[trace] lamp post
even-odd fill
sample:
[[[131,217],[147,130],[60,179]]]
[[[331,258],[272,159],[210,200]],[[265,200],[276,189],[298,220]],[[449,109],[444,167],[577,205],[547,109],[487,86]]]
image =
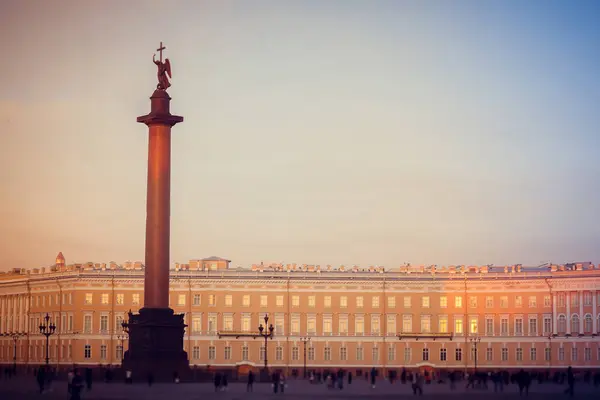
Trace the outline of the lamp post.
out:
[[[264,337],[265,341],[264,364],[264,368],[265,372],[268,371],[268,350],[267,352],[268,339],[273,337],[273,333],[274,329],[273,325],[268,325],[268,319],[269,321],[268,315],[265,315],[264,320],[265,325],[260,324],[258,330],[259,328],[259,332],[260,336]]]
[[[48,312],[44,318],[45,323],[40,325],[39,327],[40,333],[46,337],[46,365],[48,368],[49,362],[49,337],[54,334],[56,329],[56,325],[52,322],[50,322],[50,317]]]
[[[20,337],[24,336],[27,334],[23,332],[5,332],[0,336],[11,337],[14,343],[13,365],[13,371],[16,372],[17,354],[17,343]]]
[[[120,356],[121,360],[121,364],[122,364],[124,357],[124,342],[127,338],[126,332],[121,334],[117,335],[117,340],[121,341],[120,342],[120,348],[121,352]]]
[[[477,347],[481,340],[481,337],[477,336],[470,338],[470,342],[473,344],[474,352],[474,367],[475,375],[477,372]]]
[[[121,324],[122,329],[123,333],[117,336],[118,340],[120,340],[121,344],[121,365],[123,365],[124,355],[125,351],[124,350],[124,341],[128,339],[129,335],[129,320],[123,320]],[[132,313],[130,309],[127,316],[131,317]]]
[[[304,365],[304,379],[308,378],[307,377],[307,343],[311,341],[311,337],[307,336],[299,338],[301,339],[299,340],[302,341],[304,345],[304,347],[303,351],[304,351],[303,355]]]

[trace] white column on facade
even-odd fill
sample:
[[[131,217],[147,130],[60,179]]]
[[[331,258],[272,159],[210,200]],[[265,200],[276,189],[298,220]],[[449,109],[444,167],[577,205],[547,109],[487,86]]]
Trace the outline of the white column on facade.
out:
[[[0,296],[0,332],[3,332],[4,330],[5,325],[6,321],[5,308],[5,300],[6,300],[5,296]]]
[[[557,320],[557,300],[556,295],[554,292],[552,295],[552,322],[553,320],[552,327],[552,331],[553,335],[558,335],[557,326],[558,321]]]
[[[596,291],[592,291],[591,295],[592,299],[592,307],[593,311],[592,320],[592,332],[597,334],[599,330],[597,324],[597,302],[598,292]]]
[[[567,334],[571,334],[571,311],[570,307],[571,303],[570,298],[570,292],[566,292],[565,294],[566,304],[566,310],[567,314],[566,317],[567,321],[566,326],[566,332]]]
[[[584,316],[583,307],[584,303],[583,296],[583,291],[579,291],[578,296],[579,294],[579,321],[580,325],[579,330],[580,334],[584,334]]]

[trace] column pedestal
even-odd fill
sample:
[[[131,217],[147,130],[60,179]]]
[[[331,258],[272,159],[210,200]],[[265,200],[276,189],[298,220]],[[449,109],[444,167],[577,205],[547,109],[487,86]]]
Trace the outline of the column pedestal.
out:
[[[187,353],[183,350],[185,325],[183,314],[175,314],[171,308],[142,308],[139,313],[130,315],[129,326],[129,350],[124,354],[123,369],[132,371],[134,381],[145,381],[151,372],[156,381],[173,381],[175,373],[181,378],[186,378],[189,374],[189,364]]]

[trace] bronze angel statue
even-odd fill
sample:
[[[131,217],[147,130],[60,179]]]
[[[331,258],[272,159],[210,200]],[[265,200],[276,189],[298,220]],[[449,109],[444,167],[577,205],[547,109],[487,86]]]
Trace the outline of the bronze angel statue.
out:
[[[168,79],[172,78],[171,67],[170,61],[167,57],[164,62],[155,59],[156,53],[153,57],[153,62],[157,65],[158,69],[157,74],[158,81],[157,88],[159,90],[164,90],[168,89],[171,85]]]

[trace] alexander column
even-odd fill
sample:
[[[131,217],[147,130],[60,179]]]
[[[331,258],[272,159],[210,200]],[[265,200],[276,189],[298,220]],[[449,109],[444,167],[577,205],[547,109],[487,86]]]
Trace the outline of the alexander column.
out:
[[[158,69],[158,85],[151,97],[151,109],[149,114],[137,118],[137,122],[147,124],[149,133],[146,221],[144,305],[138,314],[129,314],[129,320],[124,326],[129,332],[129,347],[124,357],[123,366],[139,378],[145,379],[148,373],[152,373],[156,379],[173,379],[173,374],[185,375],[189,367],[187,354],[183,349],[183,340],[185,327],[183,314],[175,314],[169,306],[170,221],[171,130],[174,125],[183,121],[183,117],[170,114],[170,98],[166,90],[170,87],[171,65],[168,58],[163,61],[163,52],[165,48],[161,43],[159,50],[159,61],[154,54],[153,61]]]

